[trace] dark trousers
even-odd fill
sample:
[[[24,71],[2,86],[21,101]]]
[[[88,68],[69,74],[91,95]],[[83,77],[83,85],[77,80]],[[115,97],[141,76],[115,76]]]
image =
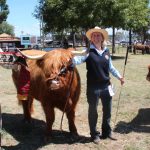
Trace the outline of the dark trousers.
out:
[[[109,93],[108,88],[108,86],[104,86],[100,87],[94,84],[95,85],[88,85],[87,88],[87,99],[89,106],[88,112],[88,116],[90,131],[91,137],[94,137],[98,135],[100,133],[97,130],[97,124],[98,114],[97,110],[99,101],[99,99],[101,99],[102,107],[103,116],[102,117],[102,135],[104,136],[108,136],[112,133],[111,132],[110,122],[111,116],[112,98]]]

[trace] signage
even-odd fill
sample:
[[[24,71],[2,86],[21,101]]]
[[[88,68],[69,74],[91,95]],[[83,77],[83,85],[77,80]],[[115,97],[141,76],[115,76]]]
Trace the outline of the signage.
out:
[[[37,43],[37,37],[35,36],[25,35],[27,36],[23,35],[21,37],[21,45],[36,45]]]

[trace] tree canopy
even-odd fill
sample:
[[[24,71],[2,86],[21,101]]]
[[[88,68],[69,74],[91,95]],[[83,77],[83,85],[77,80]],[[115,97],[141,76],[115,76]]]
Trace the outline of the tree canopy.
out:
[[[6,22],[5,21],[1,23],[0,26],[0,34],[5,33],[12,35],[14,35],[14,27]]]
[[[9,13],[8,5],[6,4],[6,0],[0,0],[0,23],[3,23],[1,22],[6,21],[7,17]]]
[[[125,21],[125,27],[123,28],[128,29],[130,29],[135,30],[140,28],[144,26],[148,26],[148,17],[150,8],[149,10],[148,6],[148,2],[150,1],[146,0],[126,0],[127,6],[128,7],[124,10],[126,15],[125,18],[126,16]]]
[[[140,29],[146,26],[148,26],[149,18],[148,19],[149,13],[148,0],[39,0],[39,4],[36,9],[35,13],[35,17],[39,19],[43,18],[42,19],[44,23],[44,31],[47,32],[52,32],[56,31],[63,32],[64,30],[68,30],[70,29],[73,31],[81,30],[84,31],[95,26],[118,28],[122,28],[126,30],[132,29],[132,31],[137,31],[135,30]]]

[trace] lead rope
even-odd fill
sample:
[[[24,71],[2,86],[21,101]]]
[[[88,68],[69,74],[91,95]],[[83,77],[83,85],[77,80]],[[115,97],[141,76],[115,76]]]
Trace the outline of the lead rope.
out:
[[[70,95],[70,91],[72,84],[74,76],[74,67],[72,73],[72,77],[70,81],[70,82],[69,86],[70,85],[68,89],[67,95],[67,99],[64,107],[63,112],[61,119],[60,129],[62,132],[62,124],[65,111],[67,105],[69,100]]]
[[[114,123],[114,128],[116,125],[117,118],[118,116],[118,112],[120,104],[121,94],[123,85],[122,84],[120,90],[119,95],[119,99],[118,100],[116,113]],[[128,52],[129,50],[127,46],[126,56],[124,65],[123,74],[123,79],[125,75],[125,73],[126,67],[128,55]]]

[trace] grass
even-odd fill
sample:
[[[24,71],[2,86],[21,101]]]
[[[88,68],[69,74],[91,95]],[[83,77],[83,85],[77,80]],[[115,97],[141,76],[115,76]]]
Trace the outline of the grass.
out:
[[[60,131],[60,122],[62,114],[59,110],[55,109],[56,117],[55,122],[53,126],[55,138],[46,142],[48,143],[43,142],[44,136],[45,121],[45,117],[39,102],[34,101],[35,111],[33,115],[34,121],[34,126],[28,125],[22,123],[22,108],[18,105],[16,97],[16,91],[11,78],[11,70],[2,68],[0,68],[0,99],[2,110],[3,127],[2,134],[1,144],[3,149],[22,150],[46,150],[50,149],[59,150],[76,150],[81,149],[88,150],[92,149],[99,150],[149,150],[150,148],[150,83],[146,79],[146,75],[148,71],[147,67],[150,62],[150,55],[144,55],[140,54],[134,55],[131,53],[129,53],[127,64],[125,68],[125,85],[121,88],[120,82],[115,78],[111,76],[111,80],[115,87],[116,94],[113,98],[112,117],[111,124],[114,131],[114,135],[119,139],[117,141],[105,140],[101,141],[100,145],[96,145],[90,142],[89,137],[90,137],[88,124],[87,113],[88,106],[86,100],[86,68],[85,64],[77,66],[80,74],[81,80],[81,93],[80,100],[77,106],[76,117],[76,124],[79,134],[83,136],[85,140],[81,141],[73,142],[68,135],[68,125],[66,117],[64,115],[63,126],[63,132]],[[125,50],[122,49],[116,53],[113,58],[113,64],[120,72],[122,75],[124,63]],[[101,115],[102,117],[101,108],[101,103],[98,109],[99,111],[98,128],[100,131],[101,123]],[[119,97],[120,89],[121,93],[120,100],[116,124],[114,125]]]

